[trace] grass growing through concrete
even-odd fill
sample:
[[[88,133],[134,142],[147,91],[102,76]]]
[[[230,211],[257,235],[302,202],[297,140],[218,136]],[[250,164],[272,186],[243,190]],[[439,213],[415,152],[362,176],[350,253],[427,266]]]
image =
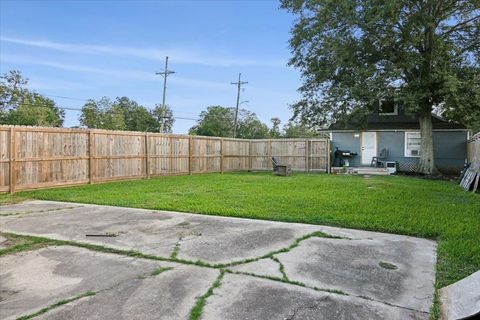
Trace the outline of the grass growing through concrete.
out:
[[[225,273],[225,270],[221,269],[219,275],[215,281],[212,284],[205,294],[197,298],[196,302],[193,308],[191,309],[190,314],[189,320],[196,320],[200,319],[202,312],[208,298],[212,295],[213,295],[214,289],[218,288],[221,284],[221,282]]]
[[[0,257],[4,255],[11,254],[18,252],[34,250],[39,249],[45,247],[49,245],[53,245],[57,244],[57,241],[44,238],[36,237],[28,237],[11,234],[0,233],[4,237],[8,240],[3,244],[6,245],[6,248],[0,249]]]
[[[274,256],[273,255],[270,259],[276,262],[279,266],[279,271],[282,275],[283,280],[289,281],[287,280],[289,280],[287,275],[286,274],[284,266],[278,258]]]
[[[442,287],[452,283],[480,269],[480,200],[480,195],[465,192],[452,181],[434,181],[408,177],[370,177],[315,174],[295,174],[289,177],[276,177],[268,173],[231,173],[165,177],[142,180],[23,192],[13,197],[6,195],[0,197],[0,202],[29,198],[155,209],[159,209],[207,214],[338,226],[432,238],[439,240],[437,274],[437,286]]]
[[[87,292],[69,299],[67,299],[61,300],[36,312],[32,314],[24,316],[17,318],[17,320],[28,320],[43,314],[53,309],[58,307],[69,303],[80,299],[86,297],[95,295],[97,293],[90,291]]]
[[[157,268],[150,273],[151,276],[156,276],[166,271],[174,269],[171,267],[160,267],[158,268]]]
[[[318,231],[312,233],[306,234],[293,240],[293,241],[288,247],[284,247],[280,249],[269,252],[261,256],[253,258],[249,258],[241,260],[231,262],[223,264],[215,264],[214,267],[219,268],[224,268],[254,262],[263,259],[272,259],[277,262],[281,265],[280,261],[275,257],[275,255],[288,252],[299,245],[303,241],[313,237],[319,237],[335,239],[347,239],[340,237],[334,236]],[[280,269],[282,273],[283,269]]]

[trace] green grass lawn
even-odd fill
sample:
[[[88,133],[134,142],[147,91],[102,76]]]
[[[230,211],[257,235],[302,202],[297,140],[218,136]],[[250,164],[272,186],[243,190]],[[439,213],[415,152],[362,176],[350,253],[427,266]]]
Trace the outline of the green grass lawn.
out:
[[[155,209],[160,209],[218,215],[329,225],[425,237],[438,240],[437,287],[443,287],[480,269],[480,195],[464,192],[457,184],[446,181],[434,181],[402,176],[370,177],[316,174],[295,174],[289,177],[277,177],[267,173],[233,173],[164,177],[142,180],[23,192],[12,197],[7,195],[0,196],[0,203],[29,198],[89,203]]]

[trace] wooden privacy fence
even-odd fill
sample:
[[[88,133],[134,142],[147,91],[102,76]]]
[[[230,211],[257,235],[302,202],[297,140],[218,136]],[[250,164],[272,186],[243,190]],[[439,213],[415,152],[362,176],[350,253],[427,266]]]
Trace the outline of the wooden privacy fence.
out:
[[[469,163],[471,163],[475,157],[479,162],[480,160],[480,132],[472,136],[472,137],[467,143],[467,158]]]
[[[329,138],[305,139],[252,140],[137,132],[35,127],[11,126],[0,126],[0,192],[61,186],[127,179],[148,178],[154,176],[251,170],[271,170],[271,156],[277,156],[282,163],[290,164],[293,170],[330,172],[330,143]]]

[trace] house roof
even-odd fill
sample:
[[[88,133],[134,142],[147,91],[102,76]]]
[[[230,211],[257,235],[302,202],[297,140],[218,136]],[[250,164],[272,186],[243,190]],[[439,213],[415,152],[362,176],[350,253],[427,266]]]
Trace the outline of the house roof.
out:
[[[419,130],[420,128],[418,117],[405,115],[402,111],[397,115],[382,116],[374,113],[370,115],[365,119],[352,119],[346,122],[340,122],[334,123],[328,127],[328,131],[343,130],[403,130],[407,129],[414,130]],[[467,128],[460,124],[448,121],[438,116],[432,114],[432,123],[433,129],[456,129],[460,130]]]

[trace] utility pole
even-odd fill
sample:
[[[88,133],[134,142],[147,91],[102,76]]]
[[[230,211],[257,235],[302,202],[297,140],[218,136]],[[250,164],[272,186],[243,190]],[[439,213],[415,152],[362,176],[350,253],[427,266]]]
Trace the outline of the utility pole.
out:
[[[237,95],[236,106],[234,122],[233,138],[237,137],[236,136],[237,126],[238,119],[238,115],[240,100],[240,94],[241,86],[244,84],[248,84],[248,82],[242,82],[241,79],[241,73],[239,73],[238,80],[238,82],[231,82],[232,85],[237,85]]]
[[[175,73],[175,71],[171,70],[168,69],[168,56],[166,56],[165,63],[165,67],[163,71],[161,72],[156,72],[156,75],[160,75],[163,76],[164,80],[163,91],[163,96],[162,105],[164,109],[165,107],[166,94],[167,82],[167,77],[171,74]],[[162,134],[164,130],[164,117],[162,116],[160,131]]]

